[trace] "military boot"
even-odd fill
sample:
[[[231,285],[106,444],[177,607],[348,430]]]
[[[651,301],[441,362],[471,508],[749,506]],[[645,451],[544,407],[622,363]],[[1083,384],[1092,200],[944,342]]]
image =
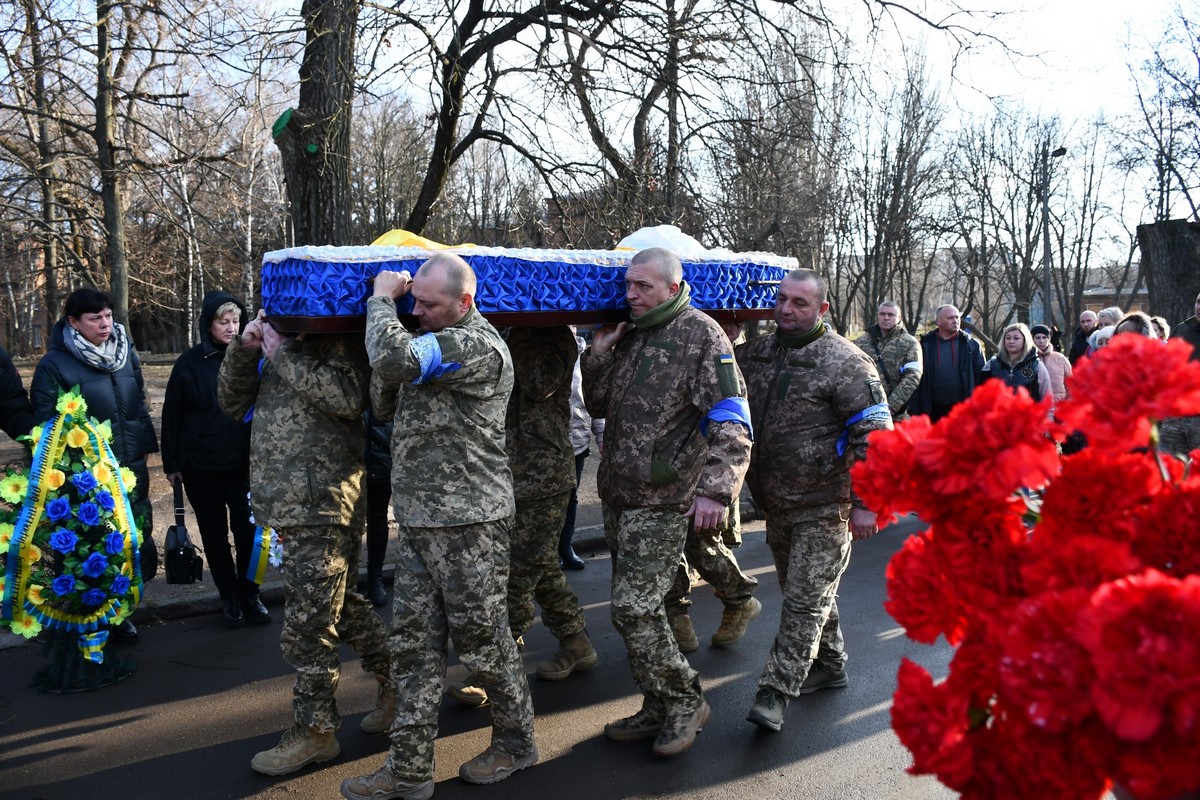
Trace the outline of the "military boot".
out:
[[[465,681],[451,683],[446,691],[460,703],[469,707],[478,707],[488,703],[488,696],[486,690],[482,687]]]
[[[377,675],[380,682],[375,709],[368,713],[362,720],[360,724],[360,729],[364,734],[374,735],[388,732],[395,717],[397,702],[397,696],[387,679]]]
[[[562,680],[568,677],[575,671],[584,671],[593,668],[598,662],[598,656],[586,632],[580,632],[563,640],[555,656],[552,660],[538,664],[536,670],[538,676],[546,680]]]
[[[294,724],[284,734],[279,744],[272,749],[260,752],[253,757],[251,764],[252,768],[259,773],[276,776],[292,773],[309,764],[324,762],[337,757],[340,753],[340,746],[337,740],[335,731],[321,732],[311,728],[304,728]]]
[[[691,653],[699,649],[699,642],[689,615],[683,614],[670,619],[670,625],[674,639],[682,653]]]
[[[744,636],[750,622],[759,615],[762,609],[762,605],[760,601],[753,597],[743,604],[734,608],[726,607],[723,613],[722,621],[718,629],[712,636],[712,645],[720,647],[724,647],[734,644]]]
[[[421,781],[411,781],[398,777],[383,767],[375,773],[346,779],[342,783],[340,789],[342,796],[348,800],[427,800],[434,794],[434,783],[432,779]]]
[[[815,661],[811,666],[810,670],[798,693],[802,695],[813,693],[821,690],[843,688],[848,686],[848,677],[843,666],[831,669]]]

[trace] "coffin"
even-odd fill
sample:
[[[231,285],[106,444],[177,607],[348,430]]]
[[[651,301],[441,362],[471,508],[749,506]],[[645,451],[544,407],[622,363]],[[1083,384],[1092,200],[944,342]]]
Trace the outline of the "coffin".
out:
[[[624,272],[635,250],[567,250],[471,247],[444,248],[461,256],[473,267],[478,279],[476,306],[497,327],[617,322],[629,318],[624,296]],[[301,247],[269,252],[262,258],[262,303],[274,327],[282,331],[347,332],[364,330],[366,305],[374,276],[382,270],[414,272],[432,253],[422,247],[373,245],[352,247]],[[796,260],[768,254],[711,250],[682,257],[685,281],[690,285],[692,305],[721,320],[739,321],[770,318],[778,282],[796,266]],[[402,317],[411,310],[412,298],[405,296],[397,304]]]

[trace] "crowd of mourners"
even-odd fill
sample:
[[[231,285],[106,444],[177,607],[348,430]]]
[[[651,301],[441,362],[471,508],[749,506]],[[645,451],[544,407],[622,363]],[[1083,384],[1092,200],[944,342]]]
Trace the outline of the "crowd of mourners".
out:
[[[562,570],[585,568],[572,546],[577,488],[594,441],[600,450],[597,480],[612,568],[611,619],[623,641],[642,704],[633,714],[604,724],[604,735],[619,742],[652,741],[653,752],[666,758],[687,751],[714,712],[686,655],[701,646],[689,612],[692,571],[710,583],[725,608],[711,645],[733,647],[762,610],[754,579],[738,566],[738,498],[745,483],[761,516],[783,595],[779,623],[746,718],[757,727],[779,732],[794,698],[849,685],[836,593],[854,541],[875,535],[878,521],[853,493],[848,467],[865,456],[868,435],[914,413],[943,418],[984,380],[1001,380],[1039,400],[1062,401],[1072,369],[1118,334],[1184,339],[1200,360],[1200,311],[1171,330],[1163,319],[1112,307],[1083,313],[1063,355],[1056,328],[1010,324],[987,360],[954,304],[936,308],[933,328],[919,338],[906,329],[897,303],[881,303],[875,323],[852,343],[826,326],[827,286],[819,274],[796,269],[778,285],[772,334],[746,337],[739,322],[720,323],[692,307],[680,260],[669,250],[651,247],[634,255],[624,277],[630,321],[596,328],[588,345],[568,326],[495,329],[475,307],[476,277],[456,254],[436,253],[414,273],[384,271],[375,279],[363,333],[283,333],[224,292],[209,292],[202,304],[200,342],[178,358],[167,385],[160,431],[166,479],[185,490],[194,511],[226,627],[272,621],[249,569],[257,522],[271,526],[282,543],[285,598],[280,649],[295,672],[292,723],[275,747],[253,755],[252,769],[277,776],[337,757],[339,645],[350,645],[379,686],[376,706],[359,722],[362,732],[389,735],[390,747],[377,772],[344,780],[340,793],[351,800],[432,796],[435,744],[442,693],[491,710],[492,743],[458,771],[465,782],[491,784],[537,762],[533,701],[520,650],[538,611],[560,646],[533,671],[540,680],[560,681],[599,664],[580,605]],[[0,424],[15,439],[54,415],[59,393],[77,386],[92,416],[111,422],[115,455],[138,476],[131,498],[142,535],[151,535],[147,455],[159,450],[136,351],[104,292],[88,288],[72,292],[26,393],[10,358],[0,349]],[[1200,446],[1200,417],[1164,421],[1161,446],[1181,454]],[[372,610],[388,600],[383,568],[392,525],[396,522],[392,617],[388,624]],[[450,640],[470,679],[446,686]],[[410,294],[417,331],[403,326],[396,305]],[[356,587],[364,529],[367,553],[366,597]],[[126,621],[112,634],[135,639],[139,632]]]

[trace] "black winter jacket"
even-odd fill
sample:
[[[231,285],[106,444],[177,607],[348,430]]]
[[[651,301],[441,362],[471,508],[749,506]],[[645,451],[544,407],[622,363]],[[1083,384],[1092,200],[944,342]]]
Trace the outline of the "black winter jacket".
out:
[[[158,451],[158,443],[145,398],[143,377],[138,356],[131,342],[128,359],[123,367],[114,373],[102,370],[80,361],[68,350],[64,341],[65,320],[60,319],[52,330],[49,350],[38,363],[31,382],[30,397],[36,418],[42,423],[54,416],[60,390],[65,391],[77,385],[88,407],[88,417],[110,422],[113,436],[112,449],[120,464],[134,471],[139,480],[130,500],[137,502],[147,496],[149,479],[146,463],[146,455]]]
[[[908,410],[911,415],[928,414],[932,411],[932,386],[937,362],[938,330],[934,329],[920,337],[924,366],[921,381],[909,402]],[[956,363],[960,376],[964,397],[969,397],[982,378],[981,374],[984,366],[984,361],[980,345],[965,332],[959,332],[961,354]]]
[[[168,474],[193,469],[207,471],[249,473],[250,423],[233,420],[222,412],[217,401],[218,374],[226,352],[226,345],[214,343],[208,331],[217,309],[224,303],[235,302],[244,318],[245,307],[228,293],[213,291],[205,295],[200,318],[200,343],[185,352],[177,359],[168,382],[162,412],[162,437],[163,471]]]
[[[40,421],[35,416],[19,374],[9,355],[4,349],[0,347],[0,428],[13,439],[29,433]]]
[[[986,363],[985,368],[986,377],[992,379],[999,379],[1015,389],[1021,387],[1025,387],[1035,402],[1041,400],[1046,390],[1050,388],[1041,386],[1039,378],[1039,373],[1041,362],[1036,350],[1032,350],[1022,361],[1015,365],[1010,366],[1000,359],[999,355],[992,356]]]

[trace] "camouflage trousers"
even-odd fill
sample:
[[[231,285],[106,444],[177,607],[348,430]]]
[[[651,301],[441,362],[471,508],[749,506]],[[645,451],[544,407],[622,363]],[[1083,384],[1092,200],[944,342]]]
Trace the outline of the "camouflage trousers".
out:
[[[1185,456],[1194,450],[1200,448],[1200,415],[1183,417],[1167,418],[1160,422],[1160,446],[1164,451],[1181,456]]]
[[[285,590],[285,604],[281,648],[284,660],[297,671],[293,694],[293,711],[296,724],[326,732],[336,730],[341,724],[334,695],[340,677],[339,645],[348,643],[360,657],[364,672],[388,675],[390,661],[386,643],[386,628],[369,603],[355,590],[361,540],[361,528],[327,525],[282,528],[277,530],[284,543],[283,573]]]
[[[516,514],[511,543],[511,568],[507,589],[507,604],[510,626],[514,637],[520,637],[531,628],[535,615],[534,599],[541,608],[543,621],[560,642],[585,630],[585,620],[576,595],[568,583],[559,562],[558,539],[564,525],[570,491],[547,498],[517,501]]]
[[[607,541],[612,557],[612,621],[625,642],[634,678],[644,697],[643,707],[658,718],[692,712],[701,706],[702,696],[698,675],[679,650],[669,627],[663,599],[673,580],[687,530],[687,519],[680,512],[665,508],[614,509],[604,504],[603,513]]]
[[[760,680],[760,686],[772,689],[789,697],[796,697],[814,661],[833,671],[841,669],[846,660],[836,600],[839,581],[850,561],[849,505],[831,504],[825,506],[767,514],[766,539],[773,556],[783,596],[780,624]]]
[[[460,661],[473,673],[473,683],[487,689],[492,717],[492,743],[510,754],[521,755],[534,748],[534,714],[527,678],[508,623],[505,599],[511,519],[443,528],[399,527],[392,627],[390,632],[393,684],[398,694],[397,714],[391,730],[391,746],[385,767],[394,774],[415,782],[434,778],[434,748],[446,668],[448,639],[452,639]]]
[[[714,590],[715,595],[729,608],[737,608],[749,601],[758,583],[757,579],[743,572],[734,555],[725,542],[725,533],[728,528],[697,532],[689,521],[686,535],[683,554],[676,571],[675,579],[665,598],[668,619],[687,614],[690,606],[691,575],[689,569],[694,569]]]

